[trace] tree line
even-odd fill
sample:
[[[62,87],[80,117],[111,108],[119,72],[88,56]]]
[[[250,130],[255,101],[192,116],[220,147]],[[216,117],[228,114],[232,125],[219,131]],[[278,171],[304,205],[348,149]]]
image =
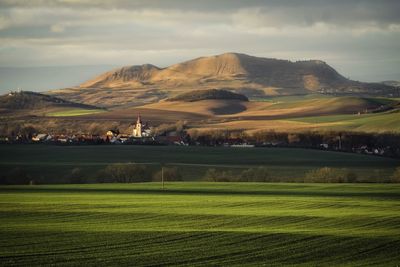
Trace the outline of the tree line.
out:
[[[184,181],[184,175],[179,167],[173,166],[165,166],[162,171],[160,166],[153,166],[144,164],[132,163],[114,163],[101,168],[95,167],[94,169],[77,167],[55,173],[46,169],[36,172],[23,167],[16,167],[3,170],[0,174],[0,184],[34,185],[37,184],[66,184],[103,183],[130,183],[153,182],[161,181],[163,176],[164,181]],[[260,166],[241,169],[226,169],[209,168],[199,177],[201,181],[214,182],[294,182],[317,183],[355,183],[359,182],[382,183],[400,183],[400,166],[390,174],[384,177],[379,173],[366,177],[350,169],[325,167],[312,169],[303,174],[299,173],[298,177],[289,179],[276,174],[272,169]]]

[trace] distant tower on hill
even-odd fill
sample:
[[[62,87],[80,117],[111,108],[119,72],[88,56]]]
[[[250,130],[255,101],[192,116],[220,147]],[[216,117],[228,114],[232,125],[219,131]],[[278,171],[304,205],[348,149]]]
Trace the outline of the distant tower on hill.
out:
[[[137,118],[137,120],[135,126],[133,130],[133,137],[140,138],[142,137],[142,123],[140,115],[140,113]]]

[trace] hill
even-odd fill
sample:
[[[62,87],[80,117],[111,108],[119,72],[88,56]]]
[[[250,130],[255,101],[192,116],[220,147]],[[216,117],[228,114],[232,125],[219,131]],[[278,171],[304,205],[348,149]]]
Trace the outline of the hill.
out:
[[[333,94],[363,95],[395,96],[400,95],[399,89],[392,86],[379,83],[365,83],[349,80],[340,74],[325,62],[318,60],[300,61],[294,62],[286,60],[256,57],[244,54],[234,53],[227,53],[219,55],[198,58],[163,68],[148,64],[137,66],[130,66],[117,69],[107,72],[88,81],[75,88],[54,91],[51,93],[68,99],[92,104],[100,102],[105,106],[126,105],[124,104],[136,105],[153,102],[189,91],[211,89],[224,89],[239,92],[249,97],[256,93],[261,96],[272,95],[290,95],[316,93]]]
[[[380,82],[383,84],[396,87],[400,87],[400,81],[399,81],[389,80],[391,81],[386,81]]]
[[[78,103],[73,102],[56,97],[35,92],[25,91],[21,91],[19,92],[12,92],[8,94],[0,96],[0,112],[3,113],[26,112],[44,110],[48,111],[58,109],[88,109],[86,110],[100,109],[95,106]]]
[[[192,102],[204,100],[210,100],[214,99],[225,100],[233,100],[248,101],[248,98],[246,96],[225,90],[209,89],[211,90],[198,90],[185,93],[179,95],[171,98],[167,99],[167,101],[177,101]]]

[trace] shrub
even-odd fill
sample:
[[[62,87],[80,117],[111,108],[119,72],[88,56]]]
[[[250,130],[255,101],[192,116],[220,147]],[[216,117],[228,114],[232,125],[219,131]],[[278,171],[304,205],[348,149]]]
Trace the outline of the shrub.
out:
[[[345,176],[345,182],[352,183],[358,182],[358,177],[356,173],[351,171],[348,171]]]
[[[337,183],[344,182],[345,180],[343,173],[337,170],[328,167],[325,167],[310,171],[305,175],[304,182],[308,182],[327,183]]]
[[[34,183],[34,182],[30,174],[27,173],[27,171],[19,167],[16,167],[7,172],[5,176],[3,177],[2,182],[4,184],[14,184],[18,185]]]
[[[84,180],[83,173],[81,168],[75,168],[73,169],[72,169],[69,175],[70,182],[73,184],[78,184],[86,182]]]
[[[123,183],[142,182],[146,182],[151,180],[151,174],[147,167],[148,166],[133,163],[125,164],[117,163],[119,164],[112,164],[107,166],[104,171],[100,172],[100,179],[97,180],[100,182],[114,182]],[[103,174],[106,177],[102,179]]]
[[[265,167],[260,167],[256,168],[250,168],[246,170],[242,171],[238,179],[238,181],[243,182],[266,182],[271,181],[270,175],[268,171]]]
[[[394,183],[400,183],[400,167],[396,168],[392,176],[391,177],[391,182]]]
[[[177,167],[164,167],[163,169],[164,181],[182,181],[182,175]],[[162,172],[160,169],[153,177],[153,181],[161,181],[162,179]]]
[[[225,171],[217,170],[214,168],[210,168],[212,169],[208,169],[203,178],[203,180],[207,181],[218,182],[230,182],[235,181],[238,179],[234,172],[230,171]]]

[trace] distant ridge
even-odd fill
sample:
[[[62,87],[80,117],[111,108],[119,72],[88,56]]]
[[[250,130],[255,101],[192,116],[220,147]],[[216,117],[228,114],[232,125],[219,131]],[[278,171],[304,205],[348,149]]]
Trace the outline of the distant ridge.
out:
[[[160,68],[149,64],[119,68],[103,74],[82,84],[80,88],[131,88],[147,86],[160,88],[194,86],[198,89],[206,88],[208,84],[220,83],[232,88],[246,87],[264,89],[270,88],[272,94],[291,94],[315,92],[330,93],[361,93],[378,94],[383,93],[387,90],[394,89],[389,85],[357,82],[347,79],[326,63],[319,60],[300,61],[294,62],[286,60],[256,57],[238,53],[227,53],[219,55],[198,58],[164,68]]]
[[[91,109],[95,109],[99,108],[95,106],[78,103],[73,102],[56,97],[43,94],[35,92],[25,91],[20,91],[16,92],[11,92],[7,94],[0,96],[0,109],[16,110],[33,109],[40,109],[54,107],[69,107]]]
[[[350,80],[346,78],[325,62],[318,60],[299,61],[295,62],[279,59],[257,57],[238,53],[226,53],[219,55],[198,58],[162,68],[149,64],[122,67],[106,72],[83,83],[77,87],[53,90],[49,94],[73,101],[106,107],[129,106],[138,106],[157,102],[187,92],[197,90],[222,89],[242,94],[250,98],[256,98],[268,96],[319,94],[358,96],[400,97],[400,88],[380,83],[366,83]]]

